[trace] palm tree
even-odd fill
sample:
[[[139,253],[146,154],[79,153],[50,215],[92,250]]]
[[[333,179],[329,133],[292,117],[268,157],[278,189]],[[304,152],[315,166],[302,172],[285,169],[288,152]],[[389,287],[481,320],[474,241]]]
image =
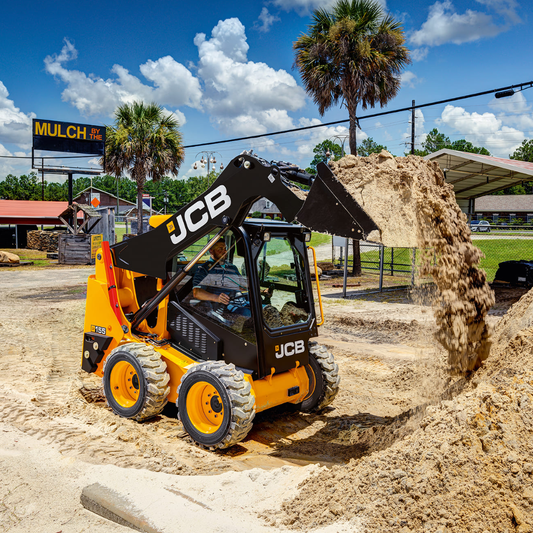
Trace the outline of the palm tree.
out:
[[[350,152],[357,156],[356,129],[358,125],[357,108],[360,103],[364,110],[379,103],[382,108],[398,93],[400,86],[400,76],[404,67],[411,62],[408,49],[404,46],[405,40],[402,26],[389,15],[385,15],[380,5],[375,0],[338,0],[330,12],[324,9],[316,9],[313,14],[313,23],[309,26],[307,34],[302,34],[294,44],[296,52],[295,66],[299,69],[307,92],[318,106],[321,115],[330,108],[340,102],[347,107],[350,120]]]
[[[105,171],[113,173],[117,177],[127,171],[137,184],[138,228],[138,234],[143,233],[142,218],[142,196],[147,178],[157,181],[163,178],[166,172],[176,176],[184,157],[181,134],[178,129],[179,123],[170,115],[166,115],[162,107],[154,103],[133,102],[119,106],[115,111],[115,124],[106,128],[106,154]]]

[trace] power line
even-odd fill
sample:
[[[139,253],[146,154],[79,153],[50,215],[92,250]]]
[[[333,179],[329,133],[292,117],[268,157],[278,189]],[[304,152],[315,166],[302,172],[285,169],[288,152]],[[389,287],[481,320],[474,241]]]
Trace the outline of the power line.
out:
[[[460,96],[438,101],[406,107],[394,110],[386,111],[358,117],[357,120],[361,120],[383,116],[395,113],[403,112],[451,102],[485,95],[500,92],[512,90],[519,87],[522,90],[533,87],[533,81],[522,83],[495,89]],[[324,123],[268,133],[217,141],[196,144],[184,146],[183,149],[215,145],[252,139],[283,134],[336,125],[349,122],[350,118],[342,120]]]
[[[455,97],[437,101],[420,104],[393,110],[385,111],[368,115],[357,117],[357,121],[384,116],[392,114],[414,110],[447,103],[499,92],[510,91],[518,87],[520,91],[529,88],[533,87],[533,81],[530,81],[504,87]],[[187,145],[183,147],[185,149],[216,145],[249,140],[285,134],[326,127],[347,123],[350,119],[341,120],[317,124],[273,132],[210,142]],[[96,156],[40,156],[39,159],[59,159],[82,158],[90,158]],[[0,156],[0,158],[23,159],[32,159],[28,156]],[[399,123],[404,123],[404,120]]]

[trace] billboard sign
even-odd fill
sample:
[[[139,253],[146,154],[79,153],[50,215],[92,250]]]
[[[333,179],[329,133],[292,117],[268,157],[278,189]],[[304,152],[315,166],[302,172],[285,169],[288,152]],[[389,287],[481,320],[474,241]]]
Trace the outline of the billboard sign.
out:
[[[39,150],[80,153],[87,154],[104,155],[105,149],[105,138],[106,130],[105,126],[86,125],[82,124],[62,122],[38,119],[33,119],[33,148]]]

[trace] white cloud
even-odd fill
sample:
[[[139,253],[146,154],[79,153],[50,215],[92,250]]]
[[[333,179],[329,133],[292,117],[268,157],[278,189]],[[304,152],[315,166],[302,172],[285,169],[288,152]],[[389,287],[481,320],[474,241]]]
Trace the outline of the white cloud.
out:
[[[264,133],[270,130],[288,129],[293,127],[292,119],[288,116],[288,111],[295,111],[305,105],[305,92],[291,75],[284,70],[275,70],[264,63],[247,61],[248,46],[244,27],[238,19],[232,18],[219,22],[212,32],[212,37],[207,41],[205,34],[197,34],[194,40],[199,52],[198,74],[205,84],[204,105],[211,115],[211,119],[223,130],[229,133],[240,135],[248,135]]]
[[[411,51],[411,55],[412,59],[416,62],[424,60],[427,56],[429,51],[429,47],[424,47],[420,48],[417,48]]]
[[[147,85],[120,65],[114,65],[112,69],[115,78],[106,80],[102,78],[66,68],[65,64],[77,57],[77,49],[66,39],[65,43],[59,55],[45,57],[45,70],[59,79],[67,85],[62,94],[62,99],[70,103],[84,115],[106,115],[111,116],[118,105],[131,102],[135,100],[154,101],[164,105],[199,107],[201,98],[201,91],[198,79],[194,78],[189,70],[169,56],[140,65],[141,72],[155,87]]]
[[[258,18],[262,25],[256,24],[255,28],[259,31],[264,32],[268,32],[274,22],[280,21],[280,18],[269,13],[268,9],[264,6]]]
[[[492,37],[506,30],[507,26],[495,26],[491,16],[477,11],[468,10],[463,14],[459,14],[454,11],[454,7],[450,0],[446,0],[442,2],[438,1],[430,7],[428,19],[423,24],[420,30],[413,32],[410,36],[410,41],[417,46],[436,46],[451,42],[455,44],[460,44],[475,41],[483,38]]]
[[[301,15],[306,15],[318,8],[330,9],[336,2],[336,0],[274,0],[270,3],[286,11],[295,11]],[[377,0],[386,12],[387,11],[386,0]]]
[[[15,106],[14,101],[8,98],[9,93],[4,84],[0,80],[0,143],[15,144],[23,148],[27,149],[31,146],[32,138],[31,126],[32,122],[32,118],[35,118],[35,114],[31,113],[27,114],[21,112],[19,108]],[[5,155],[12,155],[10,154],[2,154]]]
[[[527,101],[522,92],[516,92],[513,96],[502,99],[494,99],[489,103],[489,107],[495,111],[499,111],[498,118],[507,124],[519,128],[528,132],[527,138],[533,136],[533,112],[532,107]]]
[[[179,110],[173,111],[172,111],[165,108],[162,110],[168,115],[172,116],[178,122],[179,126],[182,126],[186,121],[185,115],[180,111]]]
[[[402,85],[406,85],[412,88],[414,88],[415,84],[419,82],[420,81],[418,77],[413,72],[409,71],[406,71],[401,74],[401,81]]]
[[[514,128],[504,125],[502,119],[497,117],[492,113],[487,112],[482,114],[466,112],[464,108],[447,105],[443,111],[440,119],[436,122],[440,124],[444,124],[460,133],[466,140],[471,142],[477,146],[484,146],[494,155],[503,157],[507,157],[511,153],[520,145],[525,136],[523,132]]]
[[[479,3],[486,6],[501,15],[511,23],[521,23],[522,21],[521,17],[518,15],[517,10],[519,6],[517,0],[475,0]]]
[[[178,107],[184,105],[195,108],[199,108],[201,97],[200,85],[198,79],[194,78],[189,70],[184,66],[176,61],[170,56],[166,56],[155,61],[149,60],[144,64],[140,66],[140,70],[146,79],[152,81],[157,88],[153,91],[154,99],[165,104]]]

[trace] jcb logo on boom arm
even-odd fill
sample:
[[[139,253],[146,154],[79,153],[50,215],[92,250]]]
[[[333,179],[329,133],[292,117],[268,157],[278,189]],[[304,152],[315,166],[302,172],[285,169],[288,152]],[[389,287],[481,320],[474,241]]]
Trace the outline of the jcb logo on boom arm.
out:
[[[227,189],[224,185],[220,185],[212,191],[206,194],[203,200],[199,200],[188,207],[183,215],[179,215],[176,220],[178,228],[178,234],[173,233],[175,229],[174,223],[170,221],[167,225],[167,230],[171,233],[170,238],[173,244],[178,244],[187,236],[188,232],[195,232],[207,224],[209,220],[214,218],[225,210],[231,206],[231,199],[227,193]],[[201,214],[199,220],[193,221],[193,214],[196,214],[195,218],[198,218],[198,214]]]
[[[305,352],[305,345],[303,340],[299,340],[294,342],[288,342],[281,345],[276,345],[275,356],[279,359],[283,358],[284,356],[289,357],[293,355],[299,354]]]

